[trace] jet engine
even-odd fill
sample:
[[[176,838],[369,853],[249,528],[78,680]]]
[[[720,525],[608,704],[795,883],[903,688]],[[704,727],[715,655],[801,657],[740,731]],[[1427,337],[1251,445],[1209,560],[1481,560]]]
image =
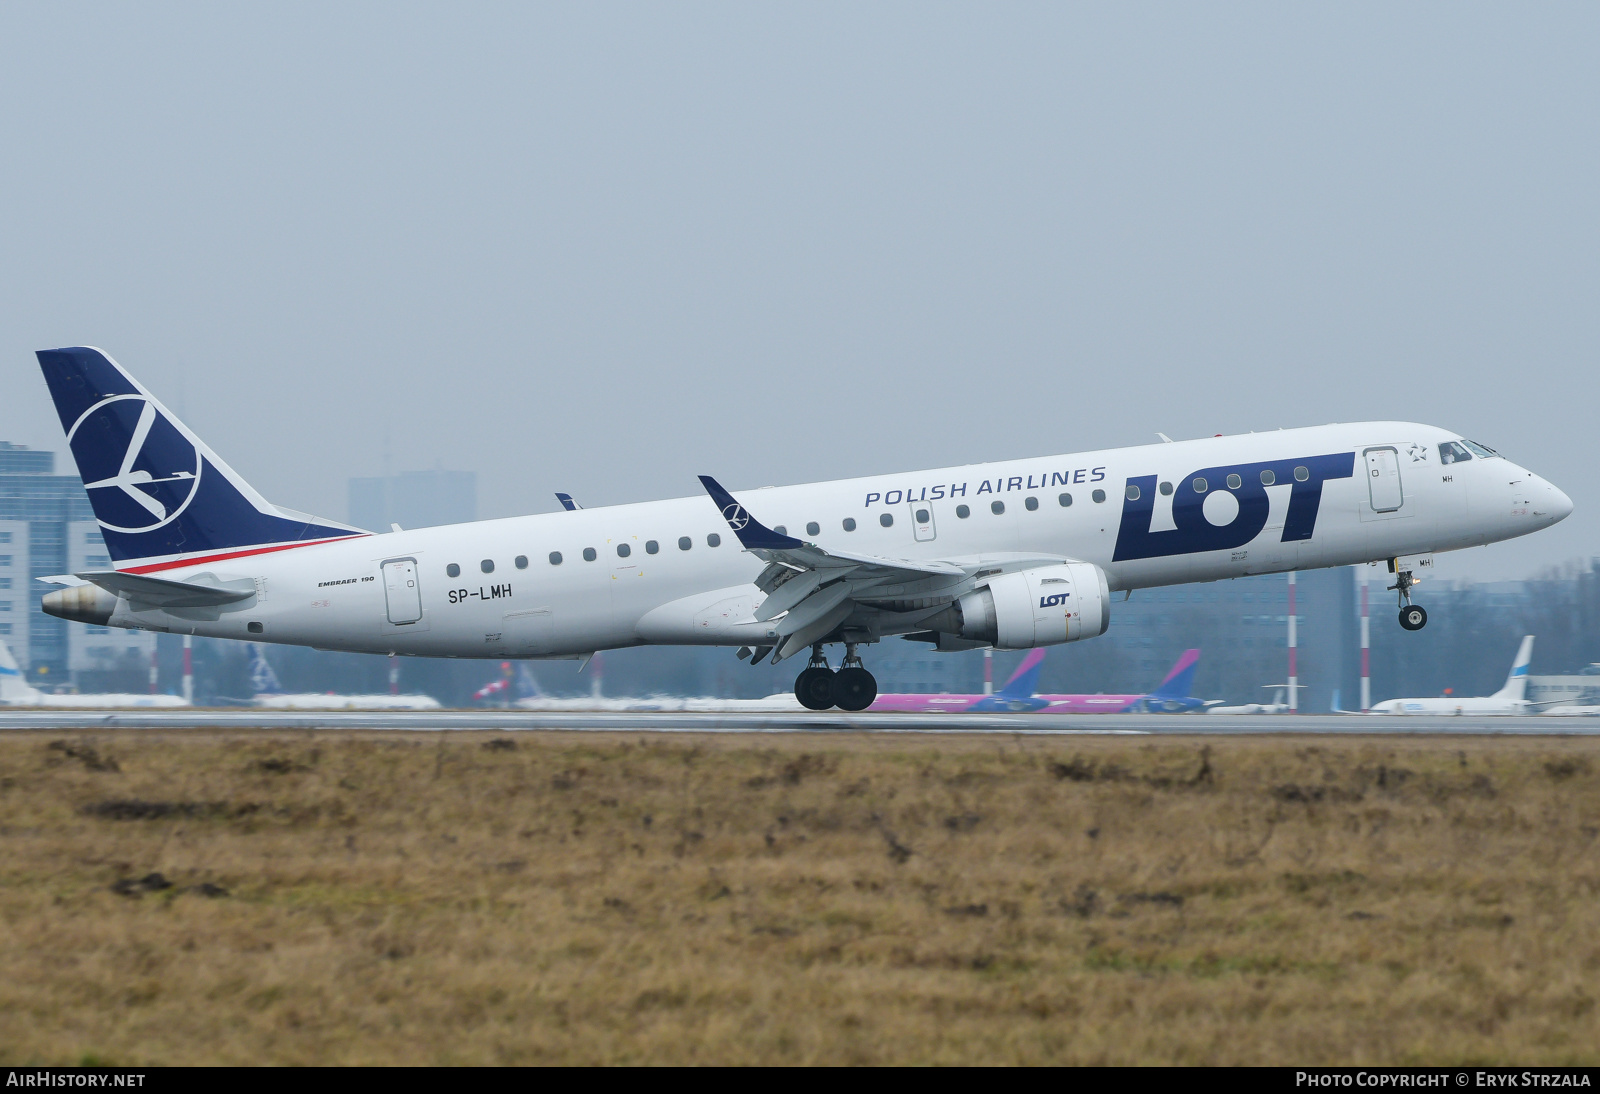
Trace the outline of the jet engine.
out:
[[[963,596],[927,624],[934,630],[958,635],[963,639],[990,645],[998,649],[1024,649],[1074,641],[1103,634],[1109,625],[1109,593],[1105,571],[1089,563],[1070,563],[997,575],[988,579],[985,585]]]

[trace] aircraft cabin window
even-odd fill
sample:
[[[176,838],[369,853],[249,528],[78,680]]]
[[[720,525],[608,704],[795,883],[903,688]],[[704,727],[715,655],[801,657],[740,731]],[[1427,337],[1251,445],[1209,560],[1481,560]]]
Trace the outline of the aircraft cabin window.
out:
[[[1445,465],[1470,460],[1473,455],[1462,445],[1452,441],[1441,443],[1439,447],[1440,462]]]
[[[879,518],[880,525],[885,528],[889,528],[893,525],[894,521],[893,515],[889,513],[882,513]]]
[[[582,556],[585,561],[591,562],[597,560],[597,553],[595,549],[591,547],[585,547],[582,552]]]
[[[554,566],[562,565],[563,557],[560,551],[552,551],[549,555],[549,563]]]
[[[1096,503],[1103,503],[1106,499],[1106,492],[1102,489],[1097,489],[1092,492],[1092,500]]]
[[[1237,474],[1229,474],[1226,479],[1227,487],[1233,490],[1241,489],[1242,484],[1242,478]]]
[[[820,525],[816,522],[808,522],[806,526],[806,532],[808,535],[815,536],[820,534]]]
[[[658,541],[652,539],[647,541],[645,547],[647,554],[653,555],[659,553],[659,545]]]
[[[1126,496],[1128,500],[1135,501],[1139,499],[1141,495],[1140,487],[1134,484],[1129,484],[1126,489]]]
[[[847,532],[853,532],[856,528],[856,520],[848,517],[843,519],[842,524],[843,530]]]
[[[1164,496],[1170,496],[1173,492],[1173,484],[1168,481],[1164,481],[1159,484],[1159,491]]]
[[[707,536],[707,545],[714,548],[720,546],[721,538],[719,534],[715,533],[712,533]]]
[[[524,555],[517,555],[514,560],[514,564],[517,569],[527,569],[529,564],[528,556]]]
[[[480,561],[480,568],[483,573],[490,574],[494,572],[495,568],[495,563],[489,559],[485,559]]]
[[[1036,511],[1038,508],[1038,498],[1030,496],[1025,499],[1025,508],[1029,511]]]
[[[777,534],[787,536],[787,529],[785,525],[780,524],[773,527],[773,531]]]
[[[996,515],[1002,515],[1005,511],[1005,503],[1000,500],[996,500],[991,503],[991,511]]]
[[[625,558],[629,557],[631,553],[631,546],[627,543],[621,543],[617,545],[616,552],[618,557]]]
[[[247,632],[254,634],[259,634],[264,633],[264,627],[263,623],[255,621],[247,622]]]
[[[691,549],[692,545],[691,537],[683,536],[678,539],[678,546],[681,551],[687,551]]]
[[[1202,477],[1197,477],[1192,481],[1193,488],[1196,493],[1205,493],[1209,487],[1207,480]]]
[[[1072,495],[1069,493],[1063,493],[1058,496],[1058,502],[1061,507],[1070,507],[1073,502]]]
[[[1303,482],[1309,480],[1309,469],[1303,466],[1297,466],[1294,470],[1294,477],[1296,481]]]
[[[1269,469],[1263,469],[1260,473],[1260,480],[1263,485],[1274,485],[1275,481],[1275,475],[1273,471]]]
[[[970,510],[968,506],[963,504],[957,506],[955,511],[958,519],[967,519],[970,515]]]
[[[915,513],[915,519],[920,524],[928,524],[931,520],[931,515],[928,509],[918,509]]]
[[[460,577],[460,565],[453,563],[447,565],[446,570],[448,576],[452,578]]]

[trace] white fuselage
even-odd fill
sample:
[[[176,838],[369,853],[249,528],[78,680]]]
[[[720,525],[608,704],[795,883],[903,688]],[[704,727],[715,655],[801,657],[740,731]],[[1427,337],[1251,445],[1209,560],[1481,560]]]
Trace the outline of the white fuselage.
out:
[[[1389,700],[1376,704],[1368,713],[1375,715],[1430,715],[1497,716],[1534,714],[1538,711],[1524,700],[1492,696],[1486,697],[1453,699],[1448,697],[1402,699]]]
[[[259,694],[253,697],[252,705],[258,708],[276,710],[437,710],[442,706],[437,700],[425,695],[389,695],[379,694],[353,695],[310,693],[281,693],[277,694]]]
[[[756,520],[835,551],[909,560],[992,559],[1000,569],[1017,558],[1062,558],[1102,567],[1113,591],[1428,554],[1513,538],[1557,522],[1572,508],[1562,491],[1502,457],[1440,465],[1438,444],[1460,436],[1425,424],[1380,422],[1299,429],[736,492]],[[111,625],[343,650],[453,657],[573,657],[604,649],[650,644],[758,644],[752,612],[763,596],[753,583],[764,563],[741,548],[711,499],[699,496],[364,536],[335,542],[130,568],[177,580],[255,580],[257,595],[219,608],[137,610],[121,600]],[[1271,509],[1262,532],[1240,546],[1118,561],[1114,554],[1130,480],[1148,476],[1145,499],[1201,469],[1353,452],[1354,474],[1325,481],[1308,538],[1283,542],[1292,481],[1286,467],[1266,490]],[[393,623],[396,575],[414,583],[420,619]],[[1233,500],[1219,481],[1205,500],[1205,520],[1226,526]],[[1173,527],[1172,495],[1161,492],[1147,521],[1151,535]],[[1364,452],[1383,450],[1386,497],[1378,509]]]
[[[167,708],[190,707],[190,703],[180,697],[161,694],[115,693],[63,694],[46,693],[34,691],[30,694],[0,699],[0,706],[33,708],[96,709]]]

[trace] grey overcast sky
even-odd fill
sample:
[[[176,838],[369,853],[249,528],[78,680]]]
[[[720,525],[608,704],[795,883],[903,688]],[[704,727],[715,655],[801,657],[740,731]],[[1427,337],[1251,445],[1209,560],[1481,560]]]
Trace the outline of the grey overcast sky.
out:
[[[483,517],[552,510],[556,488],[595,505],[694,493],[702,471],[744,487],[1151,441],[1385,416],[1435,422],[1497,447],[1569,491],[1578,509],[1561,527],[1440,561],[1441,577],[1514,578],[1600,552],[1596,446],[1600,5],[1588,4],[433,4],[10,4],[0,14],[0,439],[63,448],[32,350],[89,343],[113,353],[274,502],[343,518],[348,476],[440,465],[478,471]]]

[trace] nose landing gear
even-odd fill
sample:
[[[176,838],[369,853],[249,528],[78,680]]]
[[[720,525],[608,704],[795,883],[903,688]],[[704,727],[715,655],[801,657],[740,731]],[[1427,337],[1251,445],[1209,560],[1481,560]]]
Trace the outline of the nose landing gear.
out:
[[[1389,562],[1390,571],[1396,575],[1396,584],[1387,588],[1391,591],[1397,591],[1400,604],[1399,621],[1402,628],[1409,631],[1421,630],[1426,624],[1427,620],[1426,609],[1411,603],[1410,590],[1418,582],[1409,570],[1397,570],[1396,561],[1392,558]]]
[[[865,710],[877,696],[876,679],[864,667],[856,651],[857,643],[846,643],[846,654],[840,670],[836,672],[830,667],[820,642],[813,646],[808,666],[796,678],[794,692],[798,701],[807,709],[819,711],[835,706],[850,712]]]

